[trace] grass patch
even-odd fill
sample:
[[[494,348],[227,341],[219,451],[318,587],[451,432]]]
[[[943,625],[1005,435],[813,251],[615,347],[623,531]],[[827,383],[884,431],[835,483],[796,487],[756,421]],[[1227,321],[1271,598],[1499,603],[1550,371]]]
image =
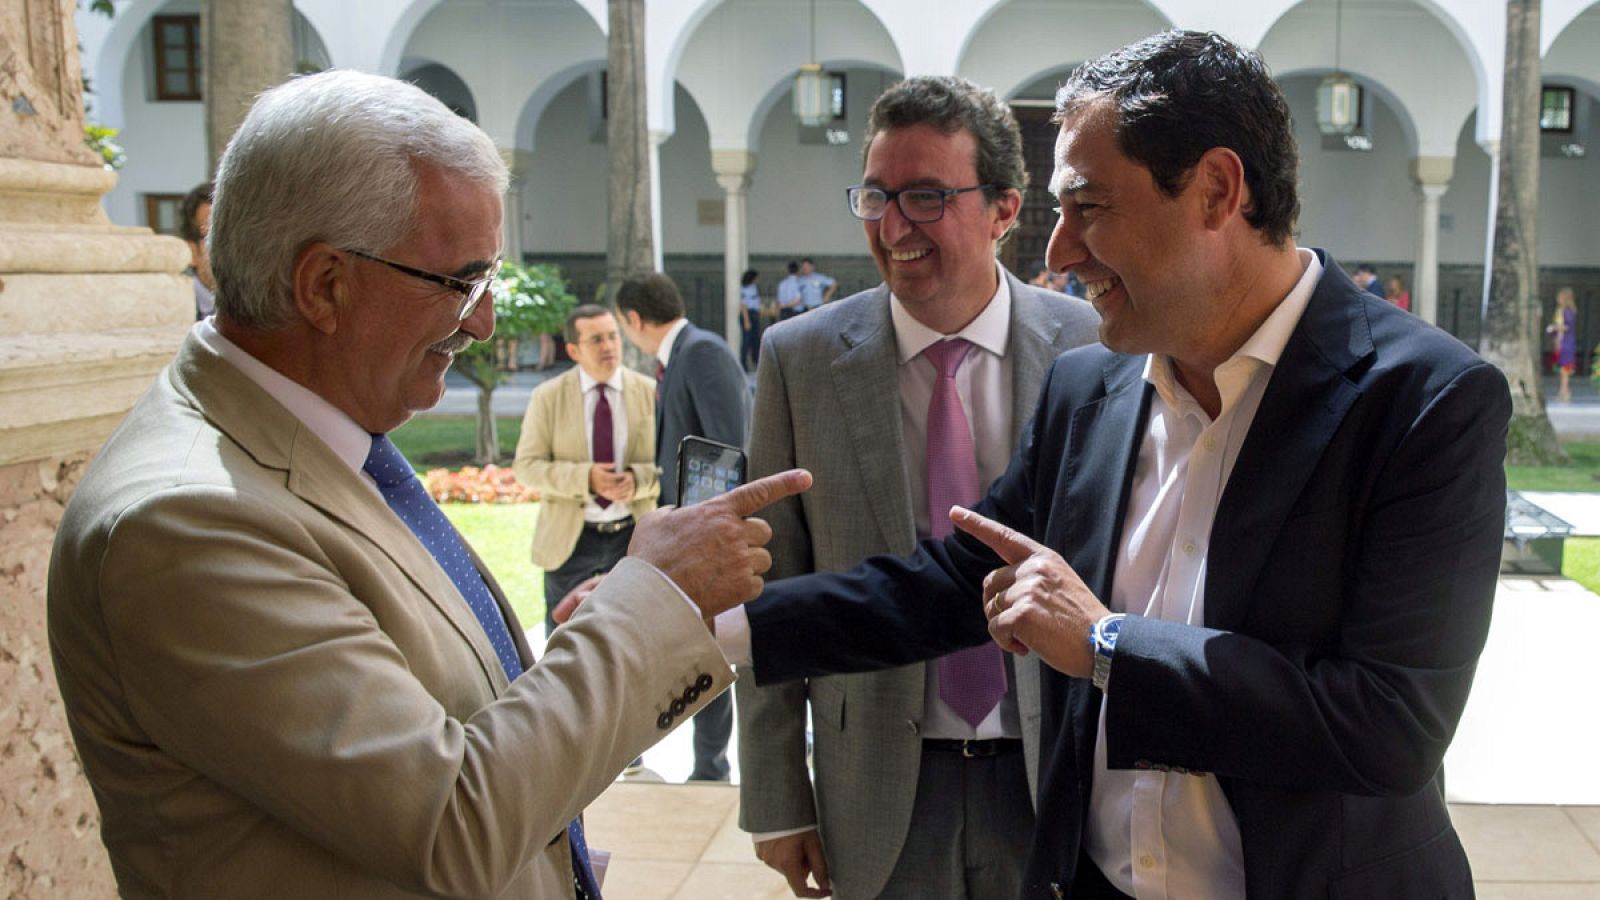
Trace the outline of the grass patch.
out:
[[[1580,584],[1593,593],[1600,594],[1600,538],[1586,537],[1588,538],[1569,538],[1564,542],[1562,575]]]
[[[1562,445],[1572,460],[1570,464],[1563,466],[1506,466],[1508,486],[1511,490],[1557,492],[1600,492],[1600,443],[1587,443],[1575,442]]]
[[[454,470],[471,464],[476,438],[476,419],[471,416],[417,416],[393,431],[391,437],[395,444],[420,472],[441,467]],[[499,416],[497,424],[501,464],[508,466],[513,459],[522,421],[520,417]]]
[[[481,557],[505,592],[524,629],[542,628],[545,614],[542,570],[534,566],[529,559],[529,548],[539,509],[536,503],[508,504],[484,504],[446,503],[441,509]]]

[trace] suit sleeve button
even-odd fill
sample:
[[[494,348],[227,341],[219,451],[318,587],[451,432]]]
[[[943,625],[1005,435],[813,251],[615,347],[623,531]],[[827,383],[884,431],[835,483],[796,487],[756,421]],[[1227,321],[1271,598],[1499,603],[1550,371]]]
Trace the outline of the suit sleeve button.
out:
[[[682,698],[674,698],[670,705],[671,714],[675,718],[683,714],[687,705]]]
[[[674,717],[668,712],[662,712],[658,717],[657,722],[658,728],[662,730],[666,730],[670,728]]]
[[[710,690],[715,682],[712,676],[707,673],[703,673],[696,679],[695,686],[700,692],[704,692]]]

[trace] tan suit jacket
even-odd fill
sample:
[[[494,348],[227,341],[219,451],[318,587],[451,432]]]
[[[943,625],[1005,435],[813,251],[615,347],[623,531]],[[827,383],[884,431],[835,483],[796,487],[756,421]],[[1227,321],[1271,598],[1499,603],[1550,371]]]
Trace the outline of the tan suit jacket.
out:
[[[633,757],[727,686],[732,677],[697,614],[650,566],[625,560],[547,648],[543,659],[509,686],[481,627],[447,576],[371,486],[254,383],[192,336],[93,462],[64,514],[50,568],[48,611],[51,646],[69,724],[102,813],[102,832],[123,897],[186,898],[572,897],[567,825]]]
[[[582,528],[584,507],[593,497],[589,475],[593,462],[588,443],[588,426],[579,368],[575,366],[563,374],[538,386],[530,397],[516,451],[514,470],[518,480],[540,492],[541,507],[532,542],[531,557],[534,565],[546,570],[558,568],[572,555]],[[635,495],[629,506],[635,520],[655,508],[661,489],[655,459],[655,381],[623,367],[623,395],[628,431],[623,462],[635,476]]]

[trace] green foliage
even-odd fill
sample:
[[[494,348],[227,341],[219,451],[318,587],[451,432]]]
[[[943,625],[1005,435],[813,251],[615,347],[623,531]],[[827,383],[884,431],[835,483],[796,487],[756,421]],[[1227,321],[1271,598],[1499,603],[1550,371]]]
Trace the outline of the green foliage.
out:
[[[122,168],[126,160],[125,150],[114,140],[120,130],[92,122],[87,122],[84,127],[86,145],[99,156],[106,167],[114,170]]]
[[[91,0],[89,7],[91,12],[103,15],[108,18],[114,17],[115,11],[113,0]],[[78,0],[78,7],[82,8],[82,0]]]
[[[570,293],[558,267],[553,264],[524,265],[507,260],[493,289],[496,319],[496,339],[521,339],[558,331],[563,327],[567,313],[576,305],[576,298]],[[480,342],[456,357],[455,365],[458,371],[483,390],[492,390],[507,379],[510,374],[497,367],[493,342]]]

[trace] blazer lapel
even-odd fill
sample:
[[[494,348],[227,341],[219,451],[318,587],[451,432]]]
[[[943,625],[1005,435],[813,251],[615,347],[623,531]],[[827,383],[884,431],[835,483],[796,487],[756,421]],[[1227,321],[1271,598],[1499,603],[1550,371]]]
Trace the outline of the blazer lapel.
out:
[[[1359,289],[1325,256],[1325,270],[1270,379],[1215,514],[1206,580],[1205,617],[1207,626],[1235,630],[1246,617],[1256,581],[1283,524],[1347,412],[1362,393],[1344,373],[1375,351],[1362,304],[1351,299]],[[1262,491],[1259,485],[1271,483],[1274,490]]]
[[[1016,446],[1038,403],[1037,385],[1042,384],[1046,372],[1056,356],[1055,341],[1061,328],[1060,322],[1053,318],[1032,299],[1019,280],[1006,270],[1005,276],[1010,284],[1012,302],[1008,353],[1013,365],[1012,418],[1012,445]]]
[[[865,484],[865,492],[887,546],[907,553],[915,542],[914,514],[903,464],[904,448],[898,385],[897,349],[889,313],[888,288],[881,285],[866,303],[855,304],[860,313],[841,329],[839,339],[845,347],[830,363],[833,386],[854,457],[860,467]]]
[[[366,537],[400,569],[473,648],[486,677],[499,693],[508,682],[481,626],[448,577],[415,536],[388,507],[379,494],[305,426],[249,378],[191,337],[174,363],[176,386],[220,429],[264,467],[286,472],[286,487],[305,502]]]

